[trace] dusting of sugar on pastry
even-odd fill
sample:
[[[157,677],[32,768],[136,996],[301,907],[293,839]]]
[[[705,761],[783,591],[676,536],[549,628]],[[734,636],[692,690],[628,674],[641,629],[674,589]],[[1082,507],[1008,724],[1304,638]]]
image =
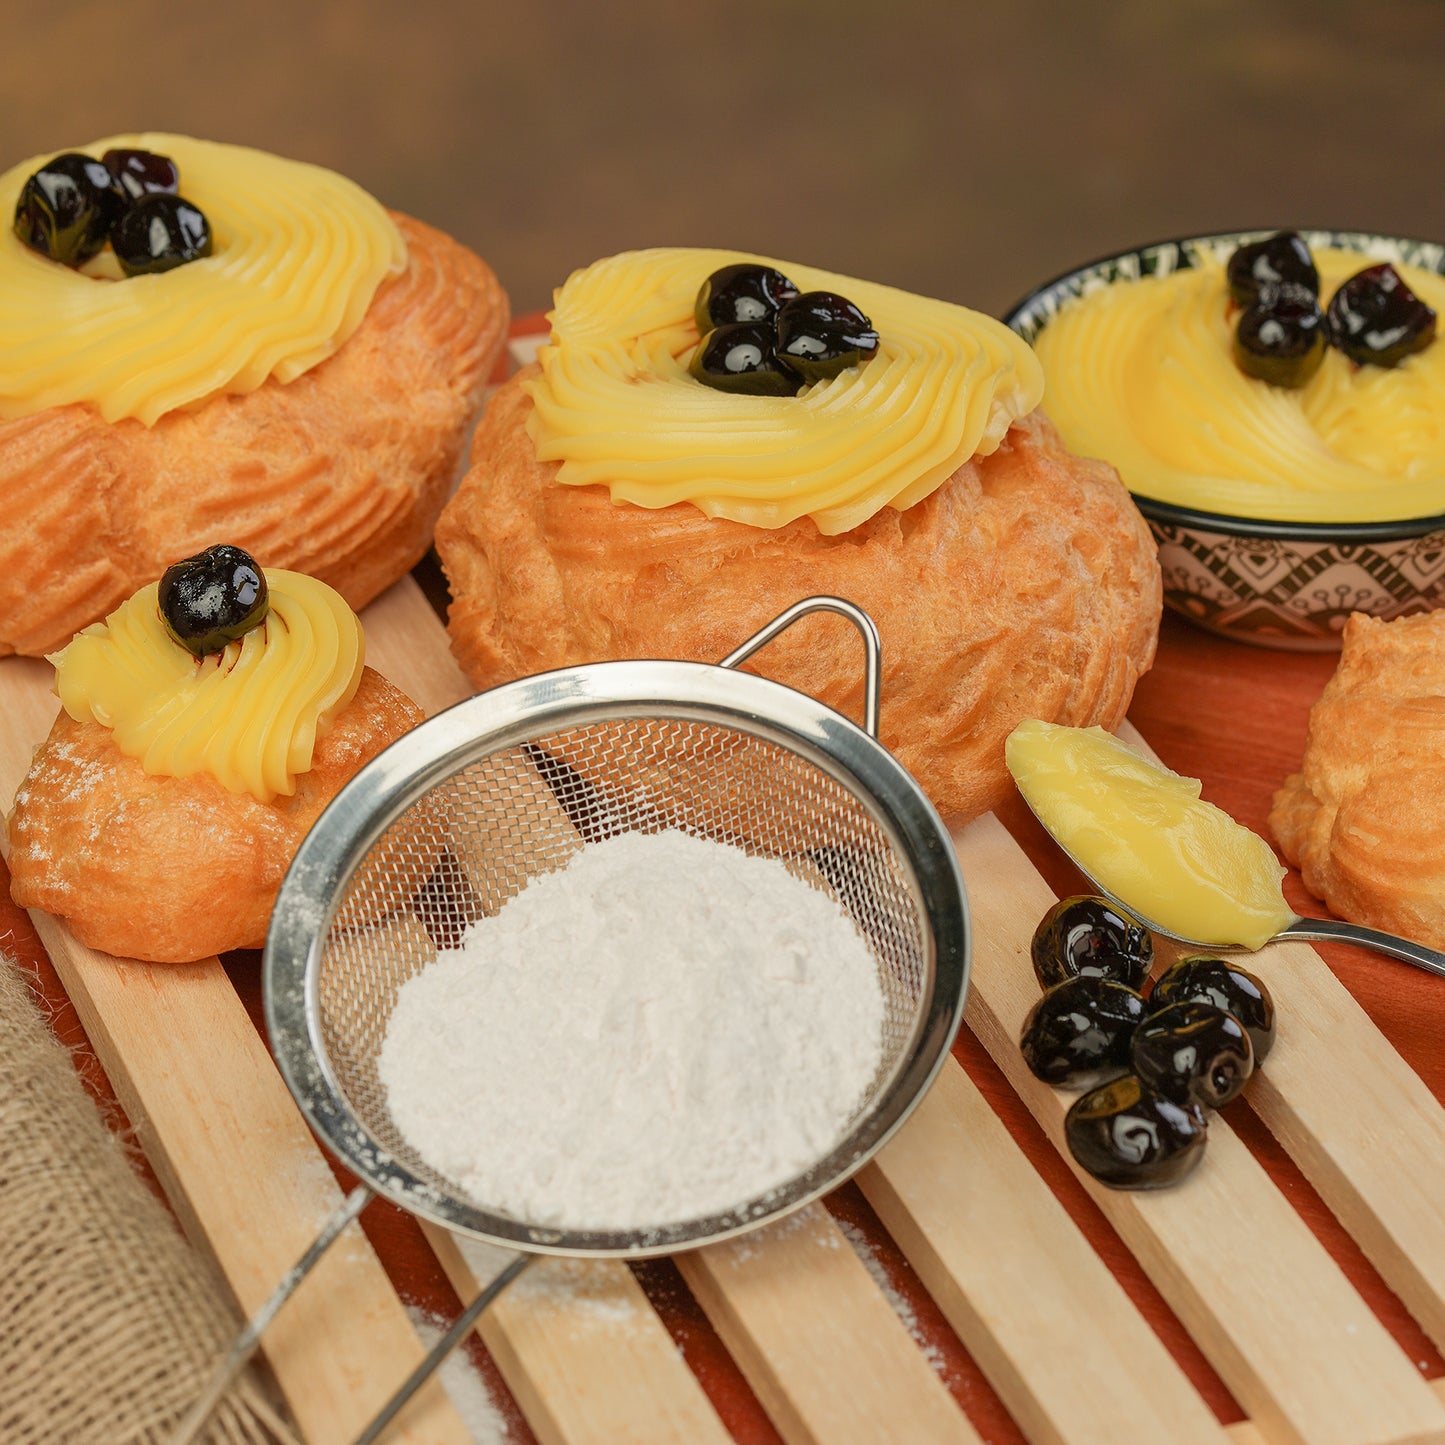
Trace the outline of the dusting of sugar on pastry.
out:
[[[21,784],[10,819],[12,896],[19,905],[63,915],[80,941],[117,957],[162,962],[189,962],[232,949],[261,947],[283,874],[305,832],[350,775],[349,764],[337,762],[331,739],[352,734],[362,739],[363,754],[374,754],[421,718],[420,712],[374,672],[364,669],[356,694],[336,720],[302,787],[267,804],[248,793],[232,793],[206,772],[180,777],[152,776],[118,750],[111,733],[93,721],[77,721],[62,709]],[[175,859],[205,857],[206,868],[177,868]]]

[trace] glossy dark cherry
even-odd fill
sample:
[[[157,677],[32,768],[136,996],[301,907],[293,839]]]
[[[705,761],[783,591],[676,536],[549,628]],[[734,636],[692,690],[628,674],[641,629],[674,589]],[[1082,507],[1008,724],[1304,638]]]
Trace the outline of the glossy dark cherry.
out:
[[[1134,1032],[1132,1051],[1133,1072],[1148,1086],[1178,1101],[1189,1100],[1206,1107],[1219,1109],[1238,1095],[1253,1072],[1254,1060],[1250,1038],[1239,1019],[1207,1003],[1184,1000],[1150,1015]]]
[[[1263,289],[1256,303],[1241,313],[1234,332],[1233,353],[1237,366],[1248,375],[1279,387],[1295,389],[1304,386],[1317,372],[1327,351],[1328,327],[1315,295],[1301,286],[1285,285]]]
[[[174,161],[169,157],[145,150],[116,148],[106,151],[102,157],[102,161],[131,204],[149,194],[158,193],[177,194],[179,190],[179,171]]]
[[[689,370],[696,379],[717,389],[750,395],[791,396],[801,387],[797,376],[780,364],[775,355],[775,335],[771,323],[759,323],[740,323],[716,328],[703,337],[693,355]]]
[[[1104,898],[1092,895],[1078,895],[1059,900],[1044,916],[1032,936],[1031,953],[1034,969],[1041,985],[1048,988],[1078,975],[1099,975],[1135,989],[1141,989],[1153,964],[1152,935],[1133,917]]]
[[[1122,984],[1093,974],[1071,978],[1047,990],[1027,1015],[1019,1043],[1026,1063],[1037,1077],[1051,1084],[1086,1089],[1129,1068],[1134,1030],[1147,1015],[1143,996]]]
[[[1227,264],[1227,280],[1231,297],[1237,305],[1247,308],[1254,304],[1263,290],[1285,284],[1301,286],[1317,297],[1319,290],[1319,275],[1307,245],[1296,231],[1281,231],[1265,239],[1237,247]]]
[[[847,299],[829,292],[810,292],[797,296],[782,307],[777,316],[777,353],[782,362],[793,369],[809,384],[826,380],[873,357],[878,347],[878,336],[867,316]]]
[[[1172,1184],[1182,1179],[1201,1163],[1207,1138],[1207,1122],[1202,1108],[1191,1102],[1177,1102],[1145,1086],[1137,1076],[1128,1073],[1079,1097],[1067,1113],[1063,1130],[1073,1158],[1096,1179],[1113,1187],[1125,1189],[1152,1189]]]
[[[776,269],[755,263],[738,263],[721,268],[708,277],[699,290],[695,303],[695,319],[700,336],[716,327],[740,323],[771,322],[783,304],[799,294],[796,285]]]
[[[1334,345],[1357,364],[1392,367],[1430,344],[1436,335],[1436,312],[1414,294],[1390,263],[1367,267],[1342,284],[1331,300],[1327,312],[1330,337]]]
[[[1206,1003],[1232,1014],[1243,1026],[1250,1037],[1256,1067],[1262,1063],[1273,1044],[1275,1035],[1275,1009],[1270,991],[1260,979],[1229,961],[1208,955],[1192,955],[1178,959],[1156,981],[1148,999],[1150,1013],[1180,1002],[1191,1001]]]
[[[269,608],[268,591],[264,575],[252,556],[236,546],[215,545],[166,569],[158,587],[158,601],[163,622],[172,638],[198,658],[218,651],[264,621]]]
[[[72,267],[80,267],[103,249],[115,220],[124,212],[127,200],[104,163],[76,152],[58,155],[28,178],[19,195],[14,218],[14,232],[25,245],[45,256]]]
[[[129,276],[163,272],[211,254],[212,240],[208,222],[201,211],[180,197],[166,193],[154,193],[143,198],[130,208],[113,229],[110,240],[122,270]]]

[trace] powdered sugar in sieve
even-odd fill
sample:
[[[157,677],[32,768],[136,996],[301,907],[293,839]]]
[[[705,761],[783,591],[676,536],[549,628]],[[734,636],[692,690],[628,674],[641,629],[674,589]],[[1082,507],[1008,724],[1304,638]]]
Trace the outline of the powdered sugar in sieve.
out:
[[[564,869],[540,876],[402,987],[380,1052],[378,1069],[395,1125],[424,1159],[470,1195],[517,1219],[578,1229],[644,1228],[725,1210],[799,1174],[839,1142],[881,1065],[884,1003],[875,960],[851,919],[828,893],[796,877],[782,862],[672,829],[627,834],[586,845]]]

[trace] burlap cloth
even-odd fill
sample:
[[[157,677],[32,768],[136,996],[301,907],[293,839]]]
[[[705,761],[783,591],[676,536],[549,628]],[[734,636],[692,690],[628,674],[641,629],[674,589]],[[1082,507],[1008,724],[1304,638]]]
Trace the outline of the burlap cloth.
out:
[[[7,1445],[159,1445],[196,1396],[240,1324],[224,1289],[135,1171],[46,1025],[14,963],[0,953],[0,1441]],[[219,1405],[203,1438],[212,1445],[268,1445],[296,1440],[271,1407],[258,1379],[247,1377]]]

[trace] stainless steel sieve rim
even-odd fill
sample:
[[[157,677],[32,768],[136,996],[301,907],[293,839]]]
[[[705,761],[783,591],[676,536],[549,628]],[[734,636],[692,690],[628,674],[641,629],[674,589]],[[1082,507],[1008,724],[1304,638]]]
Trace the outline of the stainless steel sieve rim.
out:
[[[937,812],[903,767],[869,734],[815,699],[767,679],[715,665],[668,661],[596,663],[530,677],[463,701],[410,732],[357,774],[312,828],[285,879],[275,908],[264,957],[265,1006],[271,1046],[287,1084],[314,1129],[366,1183],[411,1212],[492,1243],[536,1253],[630,1257],[661,1254],[739,1234],[816,1198],[865,1163],[900,1126],[941,1067],[962,1016],[969,966],[967,904],[956,856]],[[543,1229],[479,1209],[418,1179],[365,1129],[347,1105],[322,1049],[316,967],[334,905],[324,906],[391,822],[423,794],[473,760],[567,727],[642,717],[675,719],[732,728],[802,755],[855,796],[909,866],[909,886],[928,923],[924,943],[929,995],[912,1040],[878,1097],[838,1147],[790,1182],[726,1212],[646,1230],[583,1231]]]

